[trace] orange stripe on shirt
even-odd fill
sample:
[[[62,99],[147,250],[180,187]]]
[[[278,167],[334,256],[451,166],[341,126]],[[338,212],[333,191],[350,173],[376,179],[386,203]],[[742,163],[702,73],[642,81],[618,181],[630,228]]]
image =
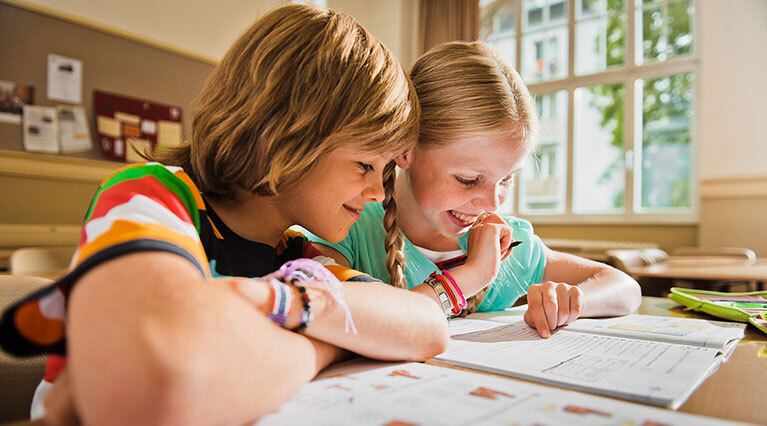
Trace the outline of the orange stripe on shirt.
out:
[[[78,250],[76,264],[80,263],[97,252],[119,244],[141,239],[155,239],[170,242],[183,248],[195,257],[205,272],[209,277],[207,258],[199,239],[194,239],[176,232],[163,225],[148,223],[142,223],[121,219],[115,221],[110,229],[91,242],[87,243]]]

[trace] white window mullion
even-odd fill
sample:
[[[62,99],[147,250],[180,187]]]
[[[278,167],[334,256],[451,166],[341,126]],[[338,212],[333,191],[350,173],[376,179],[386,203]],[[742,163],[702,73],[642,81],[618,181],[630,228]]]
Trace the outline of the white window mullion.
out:
[[[569,89],[567,92],[567,129],[565,138],[566,154],[566,168],[565,172],[566,179],[565,183],[566,187],[565,202],[565,216],[569,217],[573,215],[573,211],[572,207],[573,201],[573,187],[574,175],[573,171],[574,157],[574,89]]]

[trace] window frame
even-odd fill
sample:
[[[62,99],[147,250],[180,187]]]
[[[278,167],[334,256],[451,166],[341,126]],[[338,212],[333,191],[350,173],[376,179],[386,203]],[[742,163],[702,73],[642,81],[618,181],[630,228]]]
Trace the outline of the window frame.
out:
[[[603,71],[582,75],[575,75],[575,18],[576,0],[566,0],[568,33],[567,77],[562,79],[531,83],[526,85],[533,96],[552,93],[565,90],[567,94],[567,124],[565,138],[566,145],[565,204],[563,213],[544,211],[539,213],[523,212],[520,208],[520,184],[513,185],[513,215],[541,224],[697,224],[699,220],[700,203],[699,198],[699,154],[698,139],[699,83],[699,45],[697,0],[689,0],[693,10],[690,22],[690,30],[693,35],[691,52],[664,60],[637,64],[637,59],[642,56],[636,45],[641,36],[641,26],[637,24],[638,10],[644,7],[641,0],[625,0],[626,27],[624,65],[611,67]],[[682,73],[694,74],[692,110],[690,129],[691,172],[690,177],[691,207],[682,211],[641,211],[641,155],[637,155],[637,148],[641,147],[642,137],[641,80],[670,76]],[[624,125],[625,193],[624,211],[620,213],[597,213],[579,214],[573,212],[574,91],[578,88],[604,84],[623,84],[625,88]],[[519,71],[523,66],[523,31],[517,31],[515,35],[516,53],[516,67]],[[514,0],[516,28],[522,28],[523,0]],[[679,2],[674,0],[660,0],[655,4],[667,10],[669,4]]]

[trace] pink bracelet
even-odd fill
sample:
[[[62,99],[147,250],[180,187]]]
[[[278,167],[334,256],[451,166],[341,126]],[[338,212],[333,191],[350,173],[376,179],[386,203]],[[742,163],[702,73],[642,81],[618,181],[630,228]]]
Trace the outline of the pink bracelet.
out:
[[[442,270],[442,275],[447,278],[457,294],[457,300],[459,309],[467,309],[467,302],[460,288],[455,281],[451,275],[446,270]]]

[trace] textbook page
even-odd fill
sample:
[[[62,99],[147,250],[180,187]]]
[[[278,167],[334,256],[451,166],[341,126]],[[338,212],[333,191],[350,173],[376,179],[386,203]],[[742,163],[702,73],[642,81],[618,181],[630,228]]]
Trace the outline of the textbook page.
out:
[[[633,314],[619,317],[592,319],[582,317],[562,328],[566,330],[589,333],[690,345],[706,347],[718,349],[723,352],[724,360],[728,359],[740,340],[744,337],[747,324],[703,319],[670,317],[638,314]],[[483,319],[511,324],[521,321],[526,310],[526,305],[503,311],[470,314],[467,319]]]
[[[631,403],[475,373],[417,363],[408,363],[316,380],[305,385],[274,413],[262,417],[256,424],[262,426],[297,424],[346,425],[489,425],[508,424],[531,425],[539,424],[594,425],[725,425],[733,422],[692,415]]]
[[[464,319],[450,321],[451,338],[447,351],[427,362],[435,364],[447,364],[620,398],[672,408],[677,408],[718,366],[721,361],[720,351],[712,348],[573,332],[563,329],[557,331],[548,339],[542,339],[535,330],[522,321],[511,324],[496,323],[492,321]]]
[[[744,337],[747,324],[701,319],[669,317],[635,314],[620,317],[600,319],[579,319],[566,326],[565,330],[657,341],[691,345],[717,349],[723,352],[726,360],[735,348],[738,342]]]

